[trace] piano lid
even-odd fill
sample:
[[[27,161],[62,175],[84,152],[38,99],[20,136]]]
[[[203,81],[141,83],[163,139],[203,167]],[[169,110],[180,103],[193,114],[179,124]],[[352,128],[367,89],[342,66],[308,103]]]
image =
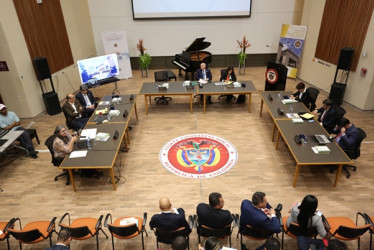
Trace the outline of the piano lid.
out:
[[[191,44],[191,45],[186,48],[186,50],[187,52],[198,51],[208,48],[211,44],[210,42],[204,42],[205,37],[201,37],[203,38],[196,38]]]

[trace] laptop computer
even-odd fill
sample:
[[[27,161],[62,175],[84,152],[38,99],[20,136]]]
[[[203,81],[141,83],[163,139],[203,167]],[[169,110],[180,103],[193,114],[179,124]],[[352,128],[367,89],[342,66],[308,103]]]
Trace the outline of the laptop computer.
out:
[[[324,135],[314,135],[319,144],[325,144],[330,143],[330,140]]]

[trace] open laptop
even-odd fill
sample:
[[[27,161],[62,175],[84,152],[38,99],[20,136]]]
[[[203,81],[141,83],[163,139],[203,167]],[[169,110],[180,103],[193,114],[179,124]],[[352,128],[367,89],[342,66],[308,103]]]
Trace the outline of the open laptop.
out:
[[[330,140],[324,135],[314,135],[319,144],[325,144],[330,143]]]

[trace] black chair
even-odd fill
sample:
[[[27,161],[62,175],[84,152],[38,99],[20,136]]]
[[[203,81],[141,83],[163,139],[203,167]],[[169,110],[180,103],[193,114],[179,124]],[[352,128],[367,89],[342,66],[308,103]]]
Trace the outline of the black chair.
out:
[[[118,238],[119,239],[128,239],[133,238],[139,235],[141,235],[142,239],[142,249],[144,250],[144,240],[143,233],[145,232],[147,237],[149,235],[148,234],[145,228],[146,223],[147,219],[147,213],[143,213],[143,218],[137,217],[133,217],[137,219],[138,223],[138,225],[135,223],[128,224],[122,225],[122,221],[131,217],[123,217],[116,219],[113,224],[112,222],[112,218],[111,214],[107,214],[104,221],[104,226],[108,228],[111,234],[112,238],[112,249],[114,250],[114,237]],[[110,218],[110,222],[109,224],[109,220]]]
[[[369,249],[371,250],[372,248],[372,237],[374,233],[374,224],[372,219],[369,215],[365,213],[357,212],[356,217],[356,225],[358,225],[358,218],[361,217],[364,219],[365,225],[370,225],[369,234],[370,232],[370,241],[369,245],[370,247]]]
[[[342,107],[339,105],[334,105],[332,106],[336,113],[338,124],[337,122],[338,127],[341,123],[342,119],[346,113],[346,110]]]
[[[154,228],[154,232],[156,236],[156,239],[157,249],[159,249],[159,242],[166,244],[171,244],[176,237],[181,236],[185,237],[187,241],[188,247],[189,250],[189,235],[192,229],[194,224],[193,217],[190,215],[188,220],[189,224],[189,228],[183,227],[173,231],[169,231],[161,230],[157,228]]]
[[[310,111],[312,111],[316,109],[316,101],[318,96],[320,92],[319,90],[313,87],[310,87],[308,88],[310,100],[311,104],[309,108]]]
[[[286,234],[291,237],[296,239],[299,236],[304,236],[308,237],[315,238],[318,234],[316,227],[311,227],[306,230],[306,231],[302,229],[299,225],[295,223],[291,223],[289,227],[288,228],[286,224],[288,217],[284,217],[279,221],[281,222],[282,232],[282,238],[281,249],[283,249],[284,239],[284,234]]]
[[[366,134],[365,131],[360,128],[357,127],[358,132],[359,130],[360,136],[360,137],[357,143],[357,148],[356,148],[352,150],[344,150],[344,151],[351,160],[352,160],[356,159],[360,157],[360,149],[362,141],[366,138]],[[346,178],[350,178],[351,174],[349,170],[350,167],[353,171],[357,171],[357,167],[352,165],[343,165],[343,170],[346,174]],[[333,173],[334,171],[337,167],[334,167],[330,169],[330,173]]]
[[[54,157],[53,147],[53,143],[56,137],[57,136],[53,135],[49,137],[46,139],[45,144],[49,150],[51,155],[52,160],[51,162],[54,166],[59,167],[62,162],[64,158],[58,158]],[[66,176],[66,185],[69,185],[70,183],[70,178],[69,174],[67,170],[64,170],[64,172],[54,177],[54,181],[55,181],[59,180],[57,179],[63,176]]]
[[[12,228],[13,230],[16,219],[14,218],[13,218],[7,222],[4,222],[0,221],[0,229],[3,233],[0,236],[0,241],[2,241],[6,240],[7,242],[7,246],[8,250],[10,250],[9,239],[9,233],[8,229]]]
[[[194,218],[194,219],[197,230],[199,245],[201,241],[201,237],[207,238],[213,236],[217,237],[219,239],[224,239],[228,238],[229,242],[229,247],[231,247],[231,237],[233,230],[237,225],[236,215],[232,214],[233,222],[220,229],[215,229],[208,227],[204,225],[199,225],[198,222],[196,214]]]
[[[169,78],[168,75],[168,71],[156,71],[155,73],[154,71],[155,82],[168,82]],[[158,104],[162,103],[167,104],[169,103],[167,102],[172,100],[172,98],[170,97],[160,96],[162,97],[155,97],[154,99],[157,103]]]
[[[272,237],[273,236],[273,232],[263,228],[255,228],[249,225],[245,225],[247,226],[243,229],[238,231],[237,238],[240,233],[240,243],[242,246],[243,242],[243,236],[249,239],[258,241],[262,241]]]
[[[221,98],[226,98],[226,99],[228,102],[232,100],[236,100],[236,97],[232,95],[220,95],[218,98],[219,101]],[[223,75],[227,74],[227,69],[221,69],[221,79]]]

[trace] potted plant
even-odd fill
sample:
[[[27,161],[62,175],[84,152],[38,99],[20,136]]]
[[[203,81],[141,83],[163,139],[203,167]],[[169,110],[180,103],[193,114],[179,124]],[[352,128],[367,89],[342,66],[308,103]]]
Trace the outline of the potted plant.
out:
[[[142,77],[147,77],[148,77],[148,67],[150,64],[152,59],[150,55],[147,53],[145,53],[145,49],[146,50],[143,45],[143,39],[139,39],[139,43],[137,44],[137,48],[140,53],[139,57],[139,61],[142,73]],[[144,72],[145,72],[145,76],[144,76]]]
[[[246,53],[246,49],[252,45],[248,42],[248,41],[244,35],[242,41],[237,40],[237,42],[241,50],[240,51],[238,55],[239,65],[239,74],[241,74],[241,69],[243,69],[243,74],[245,74],[245,64],[247,57]]]

